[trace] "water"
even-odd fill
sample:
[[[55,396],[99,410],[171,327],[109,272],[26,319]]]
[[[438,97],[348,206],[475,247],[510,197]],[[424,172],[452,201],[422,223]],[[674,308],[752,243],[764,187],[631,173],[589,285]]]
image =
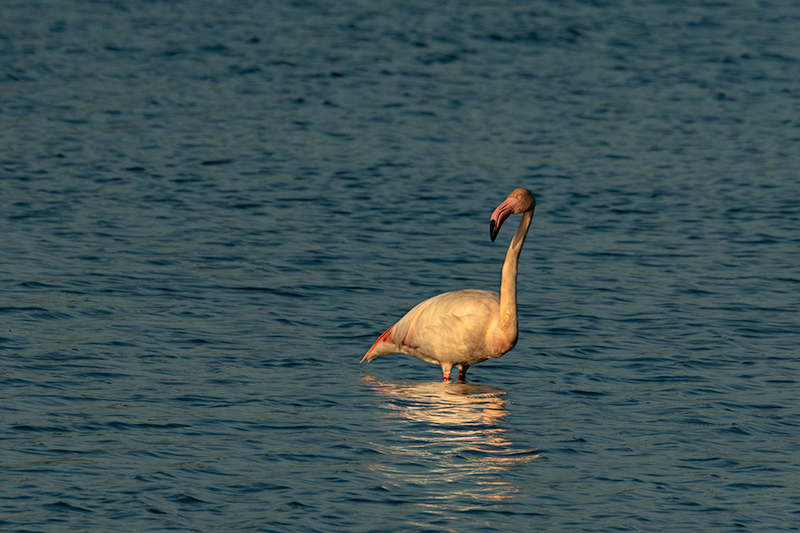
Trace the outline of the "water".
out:
[[[800,529],[798,358],[800,286],[800,75],[799,3],[367,2],[10,2],[0,8],[0,168],[2,184],[0,231],[0,356],[2,360],[0,523],[8,531],[780,531]],[[439,368],[400,354],[357,364],[376,336],[424,297],[459,288],[498,289],[500,265],[515,222],[490,244],[487,223],[493,209],[518,185],[535,191],[538,206],[520,266],[520,342],[509,355],[471,368],[467,384],[441,384]]]

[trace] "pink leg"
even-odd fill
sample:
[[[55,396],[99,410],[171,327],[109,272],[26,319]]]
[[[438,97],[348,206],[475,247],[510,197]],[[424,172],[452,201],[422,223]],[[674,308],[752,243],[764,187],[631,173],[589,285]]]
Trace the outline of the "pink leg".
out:
[[[450,382],[450,375],[453,365],[451,364],[443,363],[442,362],[441,367],[443,374],[443,382]]]
[[[466,371],[468,369],[464,368],[461,368],[463,369],[459,369],[459,373],[458,378],[459,381],[465,381]]]

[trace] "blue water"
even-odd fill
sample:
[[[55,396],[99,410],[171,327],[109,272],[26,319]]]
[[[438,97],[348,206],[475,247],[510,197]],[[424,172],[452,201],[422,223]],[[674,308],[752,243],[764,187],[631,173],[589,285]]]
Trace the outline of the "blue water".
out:
[[[8,0],[0,6],[0,438],[0,529],[11,531],[509,532],[514,531],[786,531],[800,529],[800,3],[688,2],[217,2],[102,2]],[[519,267],[520,341],[512,353],[470,368],[468,383],[442,384],[439,368],[402,354],[357,364],[377,336],[420,300],[460,287],[498,290],[502,260],[516,220],[490,243],[488,217],[511,190],[521,185],[537,194],[537,210]]]

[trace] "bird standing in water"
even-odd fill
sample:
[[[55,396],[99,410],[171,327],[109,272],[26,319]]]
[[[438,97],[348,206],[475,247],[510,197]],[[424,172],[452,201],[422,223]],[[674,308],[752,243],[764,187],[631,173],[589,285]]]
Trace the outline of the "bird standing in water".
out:
[[[484,290],[468,289],[440,294],[418,304],[377,339],[360,362],[369,362],[381,355],[401,352],[441,366],[444,382],[450,381],[450,373],[454,366],[459,369],[458,380],[463,381],[470,365],[501,356],[512,349],[518,340],[518,323],[516,297],[516,286],[519,257],[534,213],[535,199],[529,189],[517,188],[494,211],[490,220],[490,238],[494,241],[504,221],[512,214],[522,214],[522,218],[508,249],[502,271],[500,294]]]

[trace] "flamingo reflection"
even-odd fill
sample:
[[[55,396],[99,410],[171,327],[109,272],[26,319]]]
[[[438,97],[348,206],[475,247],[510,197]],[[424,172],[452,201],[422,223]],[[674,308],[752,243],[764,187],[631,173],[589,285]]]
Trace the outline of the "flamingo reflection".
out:
[[[504,480],[499,474],[540,457],[536,450],[518,448],[510,440],[502,419],[509,414],[505,407],[504,392],[489,386],[463,382],[454,383],[432,382],[383,382],[364,376],[363,383],[385,399],[385,416],[391,418],[394,431],[375,446],[392,459],[371,465],[374,469],[382,471],[396,482],[405,482],[417,485],[437,485],[443,482],[459,482],[459,489],[452,493],[438,493],[434,496],[439,500],[455,497],[471,496],[480,500],[505,500],[514,497],[521,489]]]

